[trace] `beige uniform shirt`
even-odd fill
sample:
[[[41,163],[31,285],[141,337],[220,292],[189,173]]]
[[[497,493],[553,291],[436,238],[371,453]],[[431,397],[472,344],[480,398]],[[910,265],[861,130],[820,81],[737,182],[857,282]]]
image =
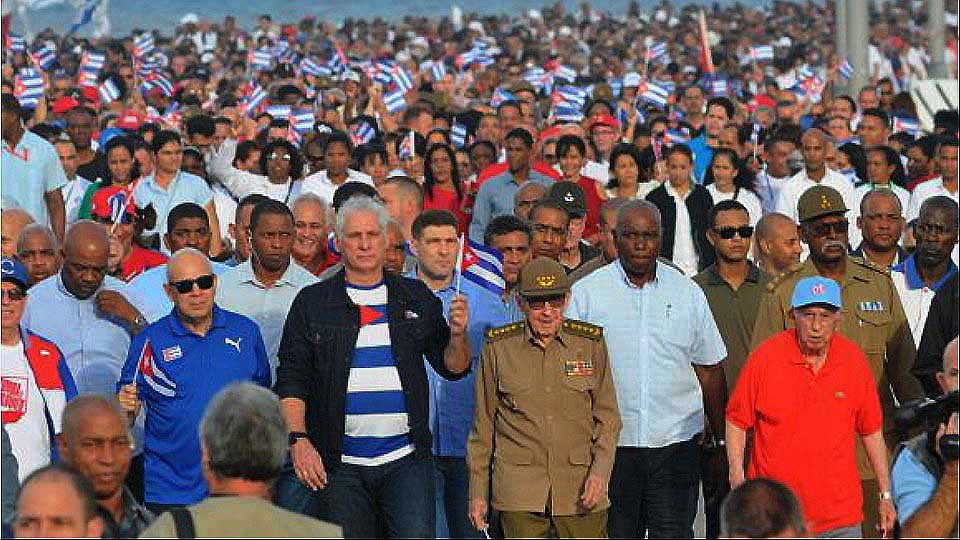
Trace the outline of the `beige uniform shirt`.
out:
[[[609,481],[621,423],[606,347],[601,328],[590,324],[567,319],[556,337],[543,349],[535,340],[525,321],[490,330],[478,365],[475,420],[469,440],[467,461],[470,473],[470,497],[487,500],[491,466],[493,487],[492,506],[501,511],[551,512],[554,516],[589,513],[579,503],[585,481],[592,472]],[[606,498],[592,510],[602,510],[610,505]]]

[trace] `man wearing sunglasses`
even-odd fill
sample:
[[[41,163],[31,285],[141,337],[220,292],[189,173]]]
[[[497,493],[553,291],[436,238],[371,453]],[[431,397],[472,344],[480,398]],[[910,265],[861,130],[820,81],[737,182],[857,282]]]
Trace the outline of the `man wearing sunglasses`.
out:
[[[147,508],[158,515],[172,507],[194,504],[207,497],[207,488],[201,468],[201,453],[197,427],[207,405],[219,390],[236,381],[251,381],[267,388],[271,382],[271,369],[259,328],[254,321],[242,315],[225,310],[214,304],[217,282],[207,255],[191,247],[176,251],[166,267],[167,281],[163,288],[175,307],[169,314],[144,329],[131,343],[116,389],[121,406],[132,419],[145,406],[146,426],[144,434],[145,476],[145,501]]]
[[[719,331],[727,350],[727,356],[722,364],[725,374],[728,395],[732,392],[738,376],[750,352],[751,333],[755,324],[758,306],[770,277],[747,258],[754,230],[749,224],[750,220],[747,208],[736,200],[725,200],[718,203],[712,208],[708,225],[707,239],[716,252],[716,262],[692,278],[703,290]],[[729,489],[726,479],[720,479],[718,484],[702,470],[706,513],[706,538],[717,538],[720,532],[720,505]],[[718,443],[723,439],[723,434],[716,434],[715,438],[707,437],[707,452],[723,452],[723,446]]]
[[[49,464],[55,452],[56,439],[61,431],[61,416],[67,401],[76,396],[77,391],[69,369],[61,352],[53,342],[25,330],[20,323],[27,301],[27,269],[18,261],[4,257],[0,263],[2,271],[2,303],[0,307],[0,353],[2,357],[2,368],[0,374],[3,390],[2,427],[8,435],[17,464],[17,473],[21,481],[33,471]]]
[[[801,238],[811,248],[808,259],[771,280],[761,301],[750,349],[755,349],[769,337],[795,325],[789,314],[792,293],[799,279],[819,275],[833,279],[841,285],[844,308],[842,312],[840,331],[856,343],[865,354],[872,374],[877,384],[884,416],[884,433],[891,450],[897,442],[893,429],[894,396],[901,403],[924,396],[921,385],[911,372],[917,352],[901,300],[887,269],[848,255],[847,251],[849,223],[845,217],[848,209],[840,193],[829,186],[819,185],[807,190],[798,201]],[[861,445],[858,442],[858,462],[864,495],[864,533],[876,534],[878,519],[878,500],[887,498],[890,493],[879,493],[877,482]]]
[[[492,488],[492,505],[499,511],[506,538],[548,538],[552,525],[560,538],[605,538],[610,500],[607,493],[621,422],[602,327],[563,317],[570,300],[570,282],[560,262],[539,256],[521,269],[519,289],[524,320],[487,331],[487,340],[477,367],[477,408],[468,444],[467,460],[470,473],[470,520],[479,531],[487,528],[487,502]]]

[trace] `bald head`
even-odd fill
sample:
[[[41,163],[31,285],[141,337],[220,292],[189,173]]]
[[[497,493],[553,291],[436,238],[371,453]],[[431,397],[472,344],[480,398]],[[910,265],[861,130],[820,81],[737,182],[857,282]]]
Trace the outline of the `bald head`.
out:
[[[167,272],[168,282],[172,283],[185,279],[200,275],[212,274],[212,266],[207,256],[198,250],[191,248],[183,248],[175,253],[169,260],[167,264]]]
[[[960,349],[959,337],[955,337],[945,348],[943,355],[943,371],[936,373],[936,378],[944,393],[948,393],[960,389],[960,366],[958,366],[958,352]]]
[[[796,223],[788,216],[781,213],[773,212],[765,215],[758,221],[755,233],[758,241],[768,239],[775,236],[780,231],[786,228],[796,229]]]
[[[67,403],[62,416],[62,437],[68,445],[72,446],[81,439],[85,420],[95,416],[104,415],[114,420],[119,421],[119,425],[123,426],[126,432],[127,420],[126,415],[115,398],[96,394],[82,394]]]
[[[79,299],[85,299],[94,295],[101,286],[108,269],[109,240],[105,228],[100,224],[87,220],[82,220],[72,225],[67,232],[61,254],[63,261],[61,276],[65,286],[69,292]]]
[[[764,216],[757,224],[755,237],[754,254],[762,269],[772,275],[777,275],[799,261],[802,250],[797,224],[790,217],[779,213],[771,213]]]
[[[65,253],[65,258],[69,258],[71,253],[82,252],[93,250],[101,250],[106,254],[109,247],[109,239],[106,231],[103,226],[90,220],[82,220],[75,223],[69,228],[65,237],[63,249]]]
[[[2,240],[2,256],[13,258],[16,254],[16,242],[22,231],[29,224],[34,223],[33,217],[27,212],[18,208],[10,208],[0,211],[0,240]]]
[[[661,215],[658,208],[652,202],[642,199],[627,202],[621,207],[617,213],[616,229],[619,236],[625,224],[635,216],[640,215],[655,222],[662,235]]]

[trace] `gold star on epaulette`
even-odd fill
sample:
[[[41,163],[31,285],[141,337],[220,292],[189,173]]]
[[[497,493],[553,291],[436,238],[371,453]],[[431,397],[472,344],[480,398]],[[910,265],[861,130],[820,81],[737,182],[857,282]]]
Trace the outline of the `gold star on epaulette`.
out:
[[[522,322],[515,322],[506,325],[494,328],[488,329],[486,333],[487,340],[497,340],[521,333],[523,331],[524,323]]]
[[[573,319],[566,319],[563,324],[565,330],[571,334],[595,340],[602,339],[603,331],[602,327],[589,323]]]

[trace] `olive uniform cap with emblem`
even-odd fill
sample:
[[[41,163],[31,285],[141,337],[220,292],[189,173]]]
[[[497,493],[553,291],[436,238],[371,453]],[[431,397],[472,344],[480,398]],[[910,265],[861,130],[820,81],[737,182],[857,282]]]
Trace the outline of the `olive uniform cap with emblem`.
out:
[[[827,215],[846,213],[848,210],[845,205],[841,194],[836,190],[828,186],[820,185],[816,185],[806,190],[801,196],[798,202],[798,218],[801,223]]]
[[[520,286],[519,291],[520,295],[526,298],[538,298],[559,296],[570,291],[570,284],[566,272],[559,262],[546,257],[537,257],[522,268],[520,275]]]
[[[551,186],[547,196],[548,199],[555,201],[572,217],[584,217],[587,213],[586,198],[582,188],[577,184],[567,181],[558,181]]]

